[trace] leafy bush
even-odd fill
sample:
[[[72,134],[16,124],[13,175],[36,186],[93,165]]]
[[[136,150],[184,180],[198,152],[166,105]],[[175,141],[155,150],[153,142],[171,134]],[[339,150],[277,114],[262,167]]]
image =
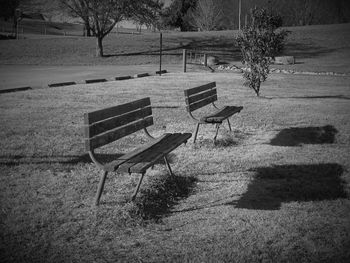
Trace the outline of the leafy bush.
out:
[[[284,41],[289,32],[285,30],[280,30],[276,33],[276,29],[282,26],[282,18],[278,15],[269,14],[265,9],[256,9],[256,8],[251,11],[251,21],[249,25],[245,27],[240,35],[236,39],[237,43],[241,50],[242,56],[242,62],[247,66],[247,70],[243,73],[246,80],[245,85],[253,89],[259,97],[261,83],[265,81],[269,72],[269,67],[275,55],[282,51],[284,46]]]

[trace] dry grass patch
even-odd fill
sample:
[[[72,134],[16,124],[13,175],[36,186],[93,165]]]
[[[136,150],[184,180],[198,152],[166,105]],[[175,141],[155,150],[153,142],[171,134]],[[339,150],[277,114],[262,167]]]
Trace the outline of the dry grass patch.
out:
[[[338,97],[350,97],[348,77],[272,76],[262,89],[265,98],[258,98],[242,85],[243,80],[237,75],[194,73],[190,74],[175,74],[116,82],[35,90],[0,95],[0,116],[2,123],[0,130],[0,203],[0,253],[2,262],[92,262],[235,262],[297,262],[345,262],[349,261],[350,231],[350,173],[350,145],[349,102]],[[152,102],[155,124],[149,131],[157,136],[165,132],[193,132],[195,125],[187,115],[182,90],[216,80],[221,104],[244,105],[244,110],[232,118],[233,133],[228,132],[227,127],[219,130],[218,143],[213,146],[214,126],[207,125],[201,128],[197,145],[189,143],[176,149],[171,156],[172,168],[177,177],[168,177],[163,164],[158,164],[146,175],[136,202],[130,202],[130,197],[139,175],[109,174],[99,208],[91,207],[100,172],[90,161],[83,149],[82,133],[83,113],[149,96]],[[292,134],[303,135],[310,141],[315,133],[309,133],[310,127],[319,128],[332,127],[333,140],[305,142],[299,139],[298,147],[270,143],[283,131],[293,128]],[[140,132],[103,149],[100,154],[127,152],[147,140]]]

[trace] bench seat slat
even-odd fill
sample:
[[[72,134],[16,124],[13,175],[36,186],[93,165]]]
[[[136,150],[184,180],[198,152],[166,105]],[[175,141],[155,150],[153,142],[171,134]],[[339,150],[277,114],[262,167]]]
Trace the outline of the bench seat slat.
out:
[[[133,133],[143,128],[153,125],[153,120],[152,116],[142,120],[123,127],[118,129],[115,129],[105,133],[96,136],[90,139],[86,139],[85,142],[85,147],[87,151],[89,151],[107,144],[112,142],[125,136]]]
[[[84,114],[84,124],[87,125],[91,125],[92,123],[107,119],[113,117],[124,114],[131,111],[137,110],[137,109],[145,107],[150,106],[150,99],[149,97],[131,102],[116,106],[87,113]]]
[[[235,114],[240,112],[243,108],[242,106],[236,107],[238,106],[225,106],[225,107],[219,110],[213,114],[206,116],[205,116],[201,118],[201,122],[208,123],[220,123],[224,120]]]
[[[166,154],[173,150],[172,146],[176,144],[178,139],[178,143],[176,147],[182,143],[183,141],[180,142],[180,138],[184,136],[180,133],[176,133],[174,134],[169,134],[169,136],[164,137],[164,138],[144,151],[130,159],[126,162],[119,166],[118,170],[131,173],[134,172],[140,172],[138,171],[133,171],[135,170],[130,168],[134,166],[141,162],[152,163],[150,166],[157,162],[159,158],[163,157]]]
[[[157,144],[161,141],[172,135],[170,133],[166,133],[162,135],[162,136],[147,144],[135,149],[132,151],[105,165],[104,168],[107,171],[114,171],[119,168],[120,165],[127,162],[131,159],[137,156],[146,151],[150,148]]]
[[[136,154],[131,157],[131,158],[123,156],[119,158],[119,159],[108,164],[109,170],[121,172],[136,173],[141,172],[131,168],[136,165],[140,162],[151,163],[148,167],[152,165],[165,155],[173,150],[178,146],[187,141],[191,136],[191,134],[183,134],[179,133],[177,134],[168,134],[157,140],[157,142],[153,142],[143,147],[141,151],[136,150]]]
[[[175,149],[180,145],[188,140],[191,136],[191,134],[190,133],[180,134],[174,134],[173,138],[172,138],[171,142],[167,142],[167,141],[156,151],[150,153],[150,157],[152,157],[152,160],[147,159],[142,161],[142,160],[137,163],[129,168],[129,172],[134,173],[144,173],[147,169],[153,165],[160,159]]]
[[[212,83],[208,83],[194,88],[189,88],[191,89],[184,90],[185,96],[190,96],[197,93],[203,92],[203,91],[211,89],[216,87],[216,82],[210,82]]]

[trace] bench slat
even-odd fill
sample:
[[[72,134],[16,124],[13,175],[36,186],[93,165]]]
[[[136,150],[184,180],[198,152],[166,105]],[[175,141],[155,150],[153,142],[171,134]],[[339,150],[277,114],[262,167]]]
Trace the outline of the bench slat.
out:
[[[185,90],[184,89],[185,96],[190,96],[196,93],[202,92],[216,87],[216,82],[212,82],[210,83],[209,83],[196,87]]]
[[[146,117],[152,115],[152,108],[150,107],[146,107],[148,108],[143,108],[136,111],[131,112],[124,115],[113,118],[110,118],[103,121],[94,123],[90,126],[85,126],[85,136],[86,138],[90,138],[113,129],[123,126],[127,124]]]
[[[178,143],[174,143],[170,148],[164,149],[164,151],[156,152],[156,154],[154,157],[154,161],[150,162],[144,162],[142,161],[138,163],[130,168],[130,172],[137,173],[144,173],[147,169],[153,165],[160,159],[176,148],[183,143],[188,140],[189,137],[182,141],[183,142],[179,141]]]
[[[240,112],[243,108],[242,106],[236,107],[238,106],[227,106],[222,109],[211,115],[201,118],[201,121],[208,123],[220,123],[224,120],[235,114]]]
[[[92,112],[86,113],[84,115],[84,124],[87,125],[91,125],[92,123],[107,119],[113,117],[124,114],[128,112],[137,110],[137,109],[145,107],[150,106],[151,102],[149,97],[138,100],[124,104]]]
[[[214,96],[212,95],[217,95],[217,90],[215,89],[211,89],[211,90],[201,93],[197,95],[189,96],[191,97],[186,97],[186,103],[187,105],[190,104],[197,102],[206,98],[209,97]]]
[[[148,168],[156,163],[160,159],[175,149],[180,145],[188,140],[192,135],[189,133],[181,134],[183,133],[176,133],[171,135],[171,137],[165,139],[160,142],[154,148],[150,148],[149,151],[144,152],[142,155],[138,156],[131,160],[127,163],[125,163],[126,167],[130,173],[141,173],[145,172]]]
[[[217,95],[215,95],[213,96],[208,98],[200,101],[196,103],[194,103],[186,107],[187,111],[189,111],[190,112],[198,109],[213,102],[217,101]]]
[[[102,146],[112,142],[123,137],[133,133],[143,128],[153,125],[153,117],[149,117],[147,118],[142,120],[123,127],[118,129],[115,129],[110,131],[85,140],[85,148],[88,152],[94,149]]]
[[[118,169],[120,167],[119,166],[145,151],[146,151],[151,147],[152,147],[157,144],[162,140],[172,135],[169,133],[165,133],[165,134],[147,144],[135,149],[130,152],[127,153],[115,160],[105,165],[105,170],[110,171],[114,171]]]
[[[174,141],[175,137],[179,135],[176,134],[167,134],[169,135],[163,138],[155,144],[153,144],[144,151],[137,155],[132,158],[131,158],[119,166],[118,170],[122,171],[123,172],[127,172],[131,173],[132,172],[130,168],[138,163],[143,161],[148,163],[154,161],[154,164],[158,159],[154,160],[155,154],[155,153],[160,152],[161,152],[164,147],[168,147],[168,145],[171,145],[172,141]]]

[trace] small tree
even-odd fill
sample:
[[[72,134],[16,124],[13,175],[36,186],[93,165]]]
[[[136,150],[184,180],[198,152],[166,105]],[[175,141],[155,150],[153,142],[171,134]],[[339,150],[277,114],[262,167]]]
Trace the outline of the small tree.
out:
[[[276,31],[282,24],[282,20],[280,16],[267,13],[266,9],[258,9],[254,8],[251,13],[251,21],[249,25],[244,28],[242,33],[236,38],[236,40],[241,50],[242,56],[242,63],[246,65],[247,69],[243,75],[246,80],[244,84],[245,85],[253,89],[258,97],[260,94],[260,89],[261,83],[265,81],[269,72],[269,66],[271,63],[274,56],[282,50],[284,46],[284,40],[289,32],[284,30]]]

